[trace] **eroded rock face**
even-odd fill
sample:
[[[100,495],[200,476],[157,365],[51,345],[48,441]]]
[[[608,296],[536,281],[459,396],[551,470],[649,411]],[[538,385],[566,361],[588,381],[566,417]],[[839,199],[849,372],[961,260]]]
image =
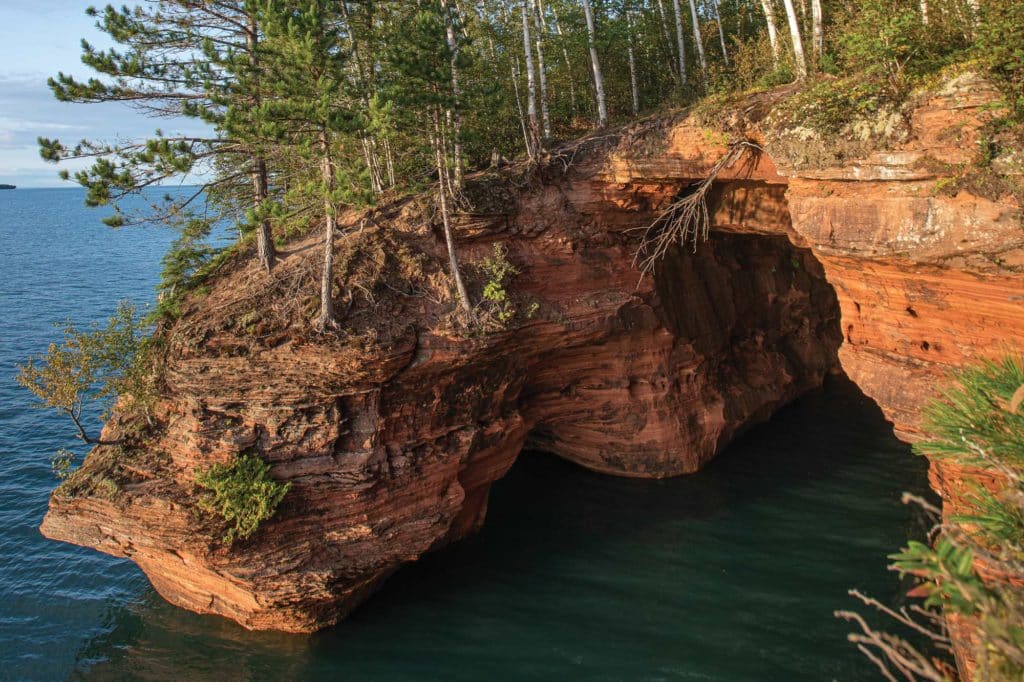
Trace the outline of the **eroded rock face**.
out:
[[[351,313],[352,331],[328,337],[309,334],[299,300],[284,327],[248,321],[260,291],[298,291],[317,251],[300,242],[268,279],[256,267],[239,266],[215,282],[209,298],[195,302],[169,331],[166,399],[161,403],[160,426],[123,462],[101,448],[84,464],[85,475],[115,479],[117,494],[56,494],[43,524],[43,534],[135,560],[166,599],[188,609],[227,616],[250,628],[309,632],[339,620],[402,564],[476,530],[485,518],[489,486],[506,472],[526,443],[611,475],[658,477],[695,472],[738,434],[842,367],[883,408],[903,434],[914,435],[919,407],[945,369],[999,351],[1001,341],[1024,333],[1021,215],[1011,199],[935,193],[938,161],[959,164],[983,114],[979,88],[960,85],[920,105],[911,118],[917,132],[892,149],[837,168],[806,167],[766,150],[725,170],[710,195],[711,241],[671,253],[653,277],[641,279],[633,264],[636,228],[647,224],[688,184],[703,177],[724,151],[720,133],[710,135],[692,118],[657,120],[623,132],[612,148],[589,142],[556,160],[530,184],[470,184],[467,210],[455,220],[464,264],[482,259],[499,240],[521,272],[513,285],[520,304],[537,312],[505,331],[468,335],[442,323],[452,304],[402,282],[375,289]],[[273,476],[293,484],[277,514],[250,539],[225,548],[217,524],[196,510],[195,471],[253,449],[273,464]],[[410,204],[354,222],[391,236],[382,258],[400,246],[418,254],[417,269],[441,273],[445,256],[427,212]],[[772,97],[761,97],[729,121],[748,138],[762,141]],[[952,126],[964,138],[952,143],[937,129]],[[112,436],[127,428],[117,417],[107,428]]]

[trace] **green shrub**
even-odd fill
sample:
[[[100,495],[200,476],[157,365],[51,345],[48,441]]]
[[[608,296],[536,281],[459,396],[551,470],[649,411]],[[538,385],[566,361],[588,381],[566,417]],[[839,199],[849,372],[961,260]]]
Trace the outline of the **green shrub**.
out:
[[[974,54],[987,69],[1006,95],[1007,101],[1017,120],[1024,120],[1024,4],[1018,0],[988,0],[982,3],[979,23],[977,27]]]
[[[515,301],[509,288],[511,283],[520,272],[508,259],[507,247],[500,243],[494,243],[492,255],[483,259],[475,265],[483,278],[482,293],[482,300],[476,312],[480,325],[485,329],[493,331],[505,329],[518,317],[532,318],[539,306],[533,302],[521,308]]]
[[[938,40],[934,28],[923,23],[915,0],[861,0],[853,11],[843,18],[844,29],[838,38],[839,56],[846,73],[857,74],[866,79],[877,82],[883,89],[888,98],[898,101],[906,96],[916,76],[937,70],[957,45],[957,41]]]
[[[710,66],[707,76],[709,83],[708,88],[711,93],[716,94],[743,92],[768,88],[792,82],[793,72],[790,55],[786,49],[780,48],[778,64],[773,55],[768,37],[765,32],[744,40],[734,36],[730,50],[730,68],[714,61]]]
[[[925,428],[931,438],[914,446],[917,453],[994,475],[999,482],[994,490],[968,480],[968,490],[961,501],[966,511],[951,517],[934,543],[936,559],[921,573],[922,563],[896,564],[922,578],[922,588],[939,597],[944,611],[977,617],[982,649],[977,652],[983,675],[995,680],[1018,680],[1024,676],[1024,498],[1024,356],[1009,355],[1000,360],[983,362],[960,370],[953,385],[925,411]],[[960,559],[942,562],[958,553]],[[979,563],[986,569],[983,575],[978,572]]]
[[[977,678],[998,682],[1024,679],[1024,357],[1008,356],[998,361],[988,361],[960,370],[953,385],[925,410],[924,426],[931,438],[914,446],[916,452],[965,470],[968,488],[959,501],[966,511],[939,521],[929,543],[911,542],[897,554],[891,555],[893,569],[917,581],[913,596],[924,597],[923,608],[916,605],[896,612],[852,592],[918,633],[926,633],[939,648],[949,650],[951,642],[942,625],[942,616],[953,614],[969,618],[976,630],[977,646],[973,653],[978,665]],[[837,615],[860,624],[863,633],[850,635],[851,641],[874,648],[873,662],[892,671],[902,672],[907,679],[950,680],[950,663],[923,655],[903,637],[875,631],[857,614],[837,611]],[[971,469],[993,477],[987,487],[971,480]],[[936,517],[940,511],[919,500]],[[924,616],[925,626],[912,616]],[[906,661],[915,662],[909,674]]]
[[[263,521],[273,516],[279,504],[291,487],[291,483],[279,483],[269,476],[270,466],[256,454],[244,454],[229,464],[215,464],[205,471],[196,475],[196,484],[209,491],[199,498],[199,506],[203,509],[218,515],[229,525],[222,541],[229,544],[236,540],[250,537]]]
[[[507,260],[507,248],[503,244],[495,243],[492,256],[485,258],[481,263],[481,268],[487,278],[483,290],[483,299],[488,302],[495,318],[503,324],[509,322],[515,315],[515,309],[509,298],[507,286],[514,277],[519,274],[519,270]]]
[[[952,459],[965,465],[987,467],[1008,467],[1024,470],[1024,409],[1016,403],[1012,412],[1009,408],[1020,387],[1024,385],[1024,357],[1008,356],[998,361],[987,361],[961,370],[954,385],[941,393],[940,398],[926,409],[924,415],[924,428],[931,438],[915,446],[915,451],[932,458]]]

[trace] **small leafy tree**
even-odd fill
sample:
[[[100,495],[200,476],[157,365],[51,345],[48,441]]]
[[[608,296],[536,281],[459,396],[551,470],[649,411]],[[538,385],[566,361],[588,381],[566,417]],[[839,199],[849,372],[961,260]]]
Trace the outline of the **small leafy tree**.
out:
[[[279,483],[269,476],[270,466],[256,454],[244,454],[229,464],[215,464],[196,476],[196,484],[208,491],[200,497],[199,504],[202,509],[219,515],[228,525],[223,541],[228,544],[237,539],[245,539],[253,535],[263,521],[272,517],[280,503],[291,487],[291,483]]]
[[[122,301],[106,325],[94,324],[87,330],[80,330],[72,321],[65,324],[63,343],[51,343],[45,355],[30,356],[25,365],[20,366],[16,381],[36,397],[38,407],[53,409],[72,420],[78,439],[89,445],[108,444],[87,429],[83,421],[85,412],[91,408],[108,409],[119,396],[148,419],[155,396],[155,377],[150,342],[146,335],[147,325],[138,315],[135,307],[130,301]],[[64,471],[69,470],[72,459],[63,449],[53,461]]]
[[[482,304],[486,307],[485,316],[492,318],[502,327],[510,322],[516,315],[516,308],[509,295],[508,286],[512,279],[520,272],[507,258],[507,249],[501,243],[495,243],[492,255],[482,260],[480,264],[480,268],[486,278],[482,294],[483,298]]]

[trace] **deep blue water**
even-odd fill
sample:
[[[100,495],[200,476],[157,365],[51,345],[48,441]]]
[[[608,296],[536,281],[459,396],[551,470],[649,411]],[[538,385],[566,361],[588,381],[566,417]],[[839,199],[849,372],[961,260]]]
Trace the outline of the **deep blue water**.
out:
[[[262,680],[267,679],[393,680],[876,680],[874,669],[844,639],[849,626],[832,618],[832,610],[854,606],[845,590],[855,586],[891,603],[902,590],[884,557],[920,528],[909,510],[898,503],[902,490],[925,490],[925,466],[894,438],[876,407],[845,380],[835,380],[745,436],[701,474],[661,482],[604,477],[540,454],[526,454],[494,491],[488,524],[479,535],[401,571],[368,604],[342,625],[311,637],[249,632],[221,619],[187,613],[163,603],[132,563],[43,539],[37,531],[54,480],[49,467],[50,452],[73,443],[67,423],[30,406],[30,395],[14,383],[15,365],[56,338],[55,321],[105,319],[122,297],[151,302],[161,256],[172,235],[158,227],[111,230],[99,224],[99,213],[82,208],[80,190],[0,191],[0,679]]]

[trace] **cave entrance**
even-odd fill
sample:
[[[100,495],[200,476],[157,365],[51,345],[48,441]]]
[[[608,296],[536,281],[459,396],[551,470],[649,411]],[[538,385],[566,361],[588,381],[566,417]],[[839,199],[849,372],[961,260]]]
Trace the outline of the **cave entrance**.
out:
[[[318,655],[329,657],[345,670],[430,670],[432,676],[456,678],[462,670],[529,670],[546,679],[641,679],[657,669],[667,676],[701,676],[711,679],[758,679],[766,669],[783,680],[860,679],[871,666],[846,640],[847,624],[832,618],[832,611],[849,605],[846,590],[855,585],[884,600],[897,598],[900,585],[886,569],[885,556],[905,540],[911,512],[899,503],[899,490],[926,491],[925,467],[894,435],[877,407],[849,381],[838,375],[742,436],[697,475],[661,480],[640,480],[600,475],[544,453],[524,452],[507,476],[494,485],[487,523],[478,534],[401,570],[375,599],[339,627],[319,635]],[[392,655],[394,642],[403,642],[400,662]]]
[[[613,315],[594,323],[605,325],[597,343],[589,335],[584,345],[555,350],[533,367],[520,399],[520,410],[533,428],[528,442],[533,448],[551,452],[599,472],[622,476],[667,477],[698,471],[745,429],[772,416],[778,409],[821,384],[825,377],[839,369],[837,352],[842,340],[839,303],[822,267],[811,251],[793,244],[784,186],[755,181],[715,182],[708,194],[708,214],[713,227],[706,242],[673,246],[658,263],[653,277],[643,279],[637,289],[614,301]],[[605,268],[609,275],[581,281],[594,290],[581,291],[573,300],[608,306],[604,287],[609,280],[636,282],[636,271],[628,257],[583,252],[579,259],[592,269]],[[688,192],[689,183],[678,186],[676,194]],[[638,248],[635,242],[617,253]]]

